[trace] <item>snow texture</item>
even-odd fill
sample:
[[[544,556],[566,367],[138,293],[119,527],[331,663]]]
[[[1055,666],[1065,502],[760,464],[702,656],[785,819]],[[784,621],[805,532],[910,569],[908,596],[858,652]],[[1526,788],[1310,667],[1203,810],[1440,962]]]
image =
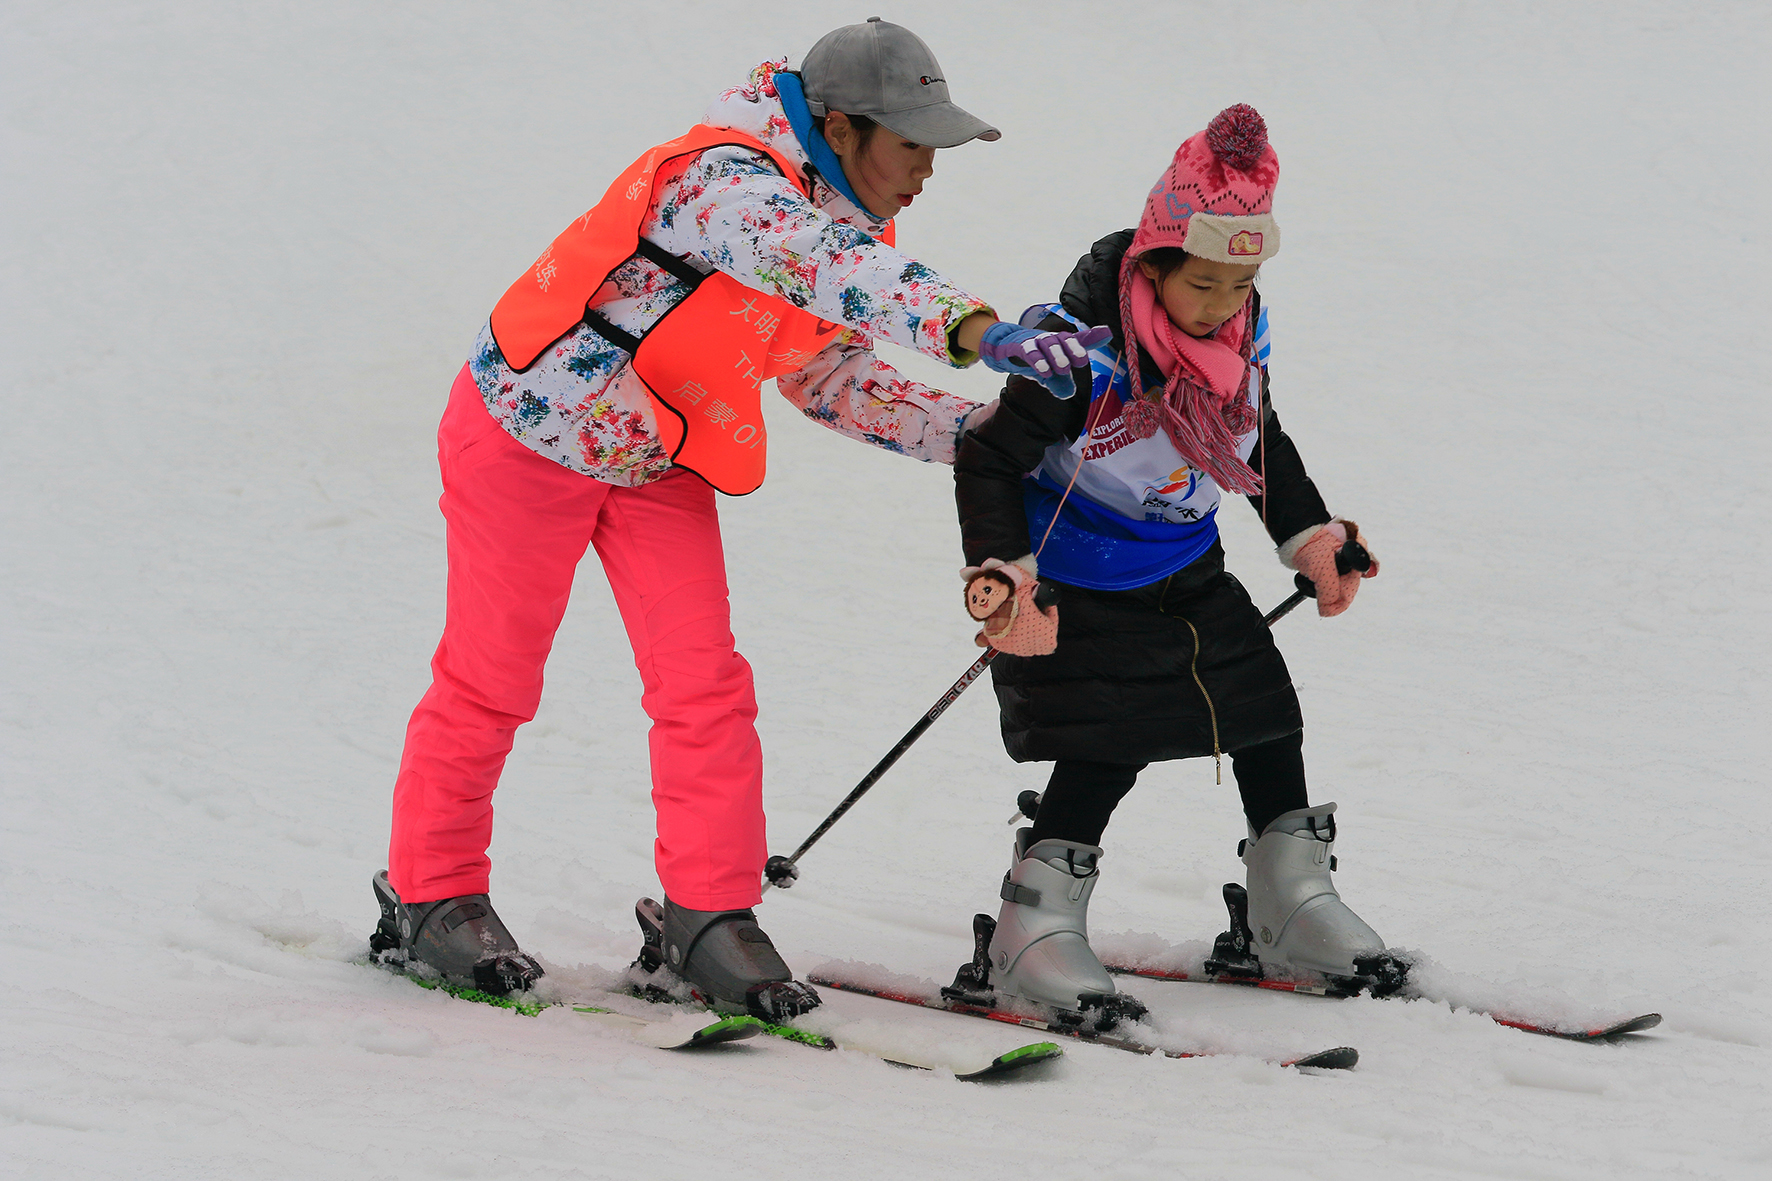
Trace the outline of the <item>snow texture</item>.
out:
[[[443,553],[432,436],[449,385],[497,294],[640,151],[686,128],[718,89],[867,11],[837,4],[9,3],[0,12],[0,334],[7,416],[0,438],[0,978],[12,998],[0,1032],[0,1171],[11,1177],[1018,1177],[1056,1157],[1068,1174],[1122,1178],[1750,1178],[1772,1174],[1772,945],[1765,920],[1772,487],[1768,346],[1772,13],[1757,3],[900,4],[886,12],[932,43],[958,101],[1003,129],[1002,141],[945,151],[898,240],[1005,311],[1048,298],[1095,236],[1130,223],[1177,143],[1235,101],[1261,111],[1281,159],[1285,251],[1262,276],[1275,327],[1275,399],[1334,511],[1359,519],[1385,570],[1338,620],[1296,612],[1278,630],[1305,705],[1313,799],[1341,803],[1340,888],[1387,939],[1430,956],[1459,999],[1608,1015],[1659,1008],[1667,1023],[1626,1046],[1536,1040],[1445,1004],[1327,1000],[1133,981],[1166,1036],[1293,1052],[1357,1045],[1358,1071],[1309,1078],[1248,1059],[1155,1060],[1079,1045],[1030,1083],[980,1087],[767,1039],[675,1056],[558,1009],[532,1019],[459,1001],[361,967],[396,760],[442,619]],[[758,670],[773,848],[789,851],[973,659],[947,473],[841,440],[774,403],[769,484],[723,506],[739,642]],[[541,714],[521,735],[498,798],[494,899],[563,993],[607,984],[638,947],[629,907],[654,881],[644,721],[620,623],[593,559],[557,643]],[[1007,763],[985,686],[974,687],[802,863],[804,878],[760,913],[792,964],[857,961],[937,983],[969,956],[971,913],[996,907],[1014,800],[1044,769]],[[1200,761],[1149,770],[1110,828],[1093,928],[1188,947],[1215,934],[1242,824],[1233,787]],[[873,1042],[952,1046],[956,1063],[1032,1039],[1011,1028],[838,997],[823,1019]],[[1290,585],[1244,505],[1224,509],[1230,564],[1264,605]],[[982,399],[995,380],[894,354],[910,374]]]

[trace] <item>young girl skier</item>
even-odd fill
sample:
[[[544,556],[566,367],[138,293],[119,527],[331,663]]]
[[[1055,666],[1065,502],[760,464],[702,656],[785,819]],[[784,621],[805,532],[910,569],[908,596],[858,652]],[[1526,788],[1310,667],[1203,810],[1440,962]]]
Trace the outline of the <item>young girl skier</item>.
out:
[[[1262,965],[1355,977],[1372,970],[1385,944],[1340,899],[1331,881],[1335,805],[1307,803],[1299,701],[1261,613],[1225,566],[1215,518],[1222,490],[1249,496],[1288,567],[1309,576],[1322,616],[1337,615],[1351,603],[1362,575],[1337,572],[1336,555],[1358,529],[1330,515],[1268,401],[1268,325],[1253,279],[1280,244],[1271,208],[1279,167],[1258,112],[1239,104],[1181,145],[1148,197],[1139,226],[1101,239],[1073,270],[1057,304],[1032,308],[1022,321],[1054,330],[1086,324],[1111,326],[1112,342],[1094,350],[1088,397],[1010,376],[995,414],[964,437],[954,466],[970,603],[980,579],[1008,577],[1016,588],[978,637],[1003,652],[991,664],[1006,747],[1016,761],[1056,761],[1031,827],[1019,830],[996,924],[979,915],[979,953],[949,991],[979,1001],[1007,995],[1106,1023],[1143,1009],[1116,987],[1087,942],[1086,915],[1110,814],[1150,762],[1229,753],[1249,829],[1240,853],[1247,868],[1248,923],[1258,933],[1235,967],[1258,972]],[[1057,584],[1057,605],[1040,609],[1032,597],[1038,583]]]
[[[849,436],[926,461],[951,463],[957,436],[979,405],[902,378],[872,351],[879,338],[961,367],[980,355],[993,368],[1066,383],[1095,337],[1000,324],[985,303],[893,246],[892,217],[924,188],[936,149],[1000,134],[952,103],[937,60],[915,34],[877,18],[828,33],[807,55],[798,75],[768,61],[715,102],[700,126],[644,154],[500,299],[451,391],[438,436],[448,554],[447,612],[431,686],[411,717],[394,794],[388,868],[373,878],[381,916],[371,947],[384,957],[496,995],[530,986],[542,973],[495,914],[488,898],[492,795],[518,726],[534,716],[544,667],[581,556],[594,546],[610,580],[642,680],[658,820],[655,859],[666,902],[639,905],[647,950],[707,1003],[778,1019],[819,1003],[792,975],[754,919],[766,853],[752,669],[734,649],[714,491],[747,494],[763,480],[766,450],[759,384],[770,377],[803,413]]]

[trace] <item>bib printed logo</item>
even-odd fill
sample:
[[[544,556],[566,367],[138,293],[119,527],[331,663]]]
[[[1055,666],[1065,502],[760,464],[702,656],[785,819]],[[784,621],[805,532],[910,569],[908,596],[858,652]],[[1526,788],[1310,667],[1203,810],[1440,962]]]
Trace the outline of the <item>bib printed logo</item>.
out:
[[[1147,484],[1142,506],[1147,510],[1145,520],[1173,520],[1190,521],[1199,519],[1199,510],[1182,504],[1193,496],[1198,486],[1198,475],[1190,465],[1185,464],[1168,475],[1167,479],[1159,483]]]

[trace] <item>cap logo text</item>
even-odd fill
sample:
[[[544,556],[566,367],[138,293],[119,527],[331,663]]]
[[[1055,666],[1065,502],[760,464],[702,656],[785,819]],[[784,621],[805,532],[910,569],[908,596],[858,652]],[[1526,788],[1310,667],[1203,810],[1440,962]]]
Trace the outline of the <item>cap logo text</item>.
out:
[[[919,76],[919,83],[926,86],[946,81],[944,79],[927,76]]]
[[[1228,244],[1228,253],[1233,256],[1256,256],[1262,253],[1263,233],[1244,230],[1232,235]]]

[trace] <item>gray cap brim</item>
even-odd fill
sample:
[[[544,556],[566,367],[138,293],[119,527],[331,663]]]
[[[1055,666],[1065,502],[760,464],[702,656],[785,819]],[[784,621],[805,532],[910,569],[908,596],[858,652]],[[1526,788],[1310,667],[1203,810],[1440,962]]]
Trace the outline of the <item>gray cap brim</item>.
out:
[[[919,144],[939,148],[952,148],[977,138],[988,142],[1000,139],[1000,131],[951,102],[947,101],[891,113],[867,116],[903,138]]]

